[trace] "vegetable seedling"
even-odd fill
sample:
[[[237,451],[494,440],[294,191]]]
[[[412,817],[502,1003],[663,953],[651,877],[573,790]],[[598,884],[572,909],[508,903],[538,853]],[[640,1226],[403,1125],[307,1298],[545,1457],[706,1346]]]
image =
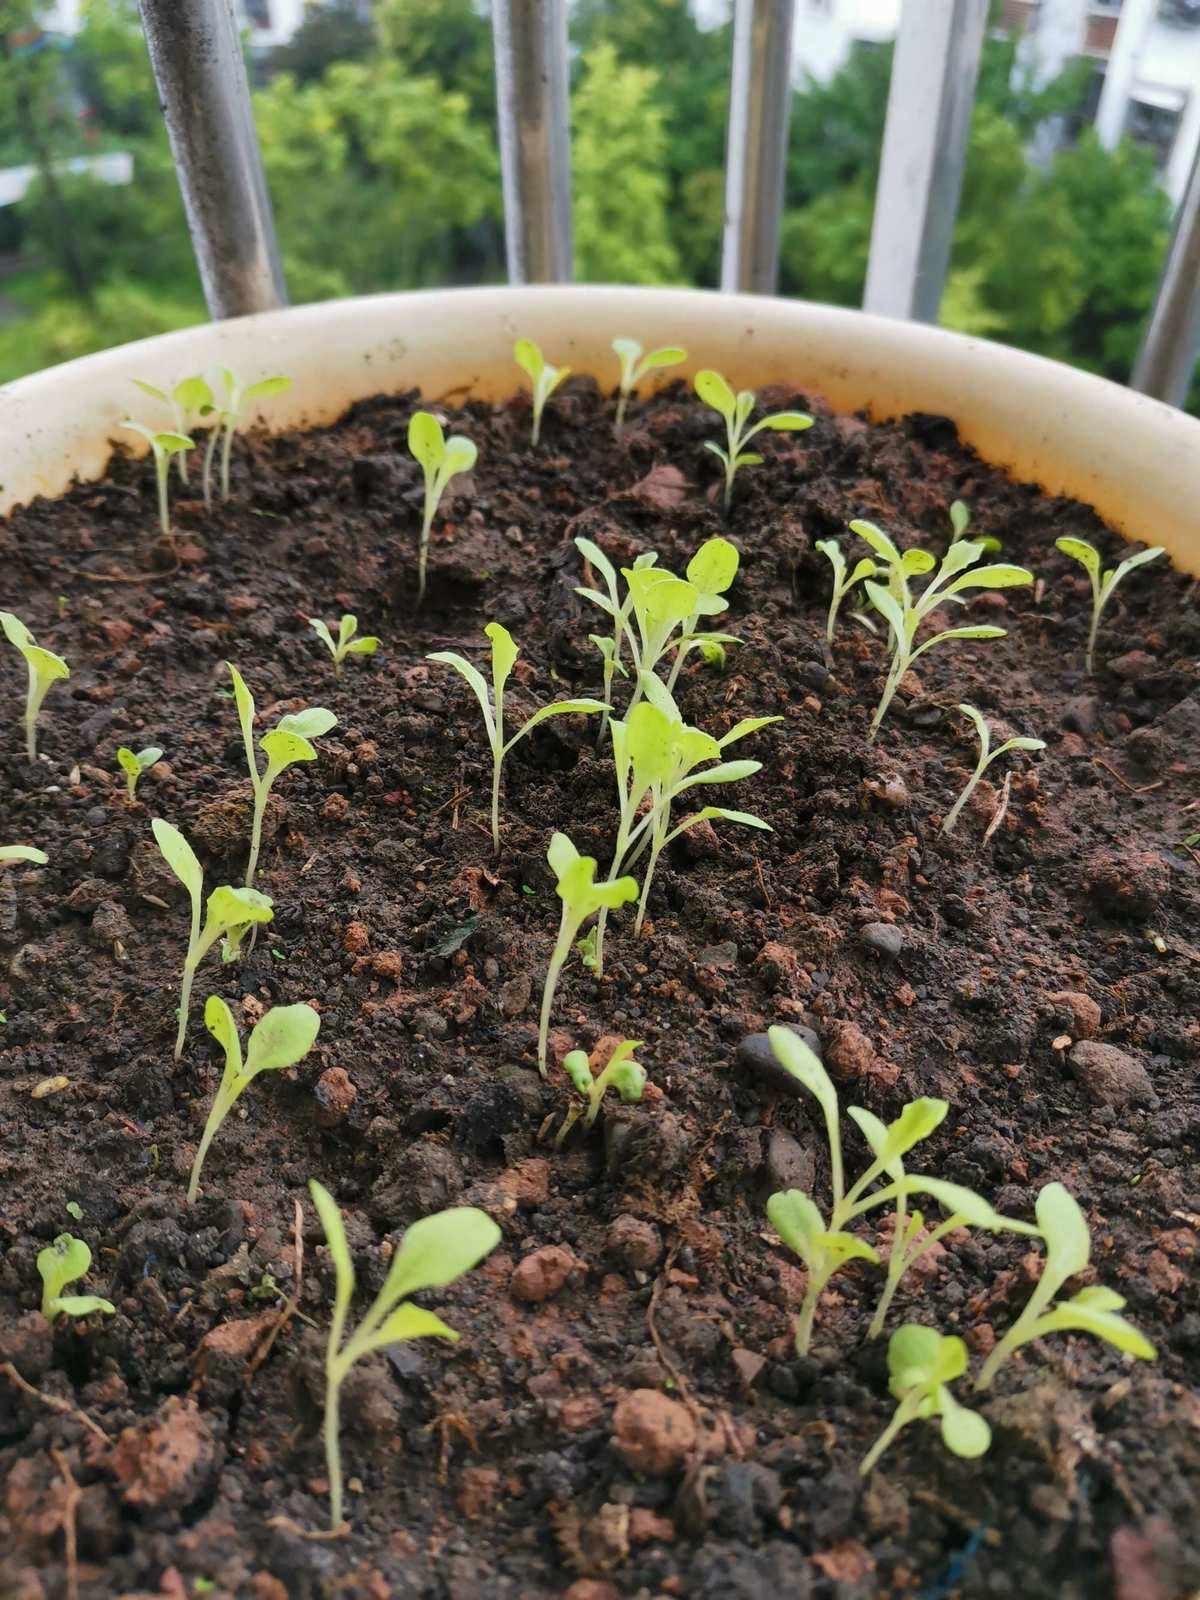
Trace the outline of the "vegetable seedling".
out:
[[[992,750],[990,746],[990,731],[986,721],[976,708],[966,703],[960,703],[957,708],[973,723],[979,740],[980,752],[976,766],[960,795],[943,822],[941,832],[951,834],[964,807],[991,763],[1007,752],[1015,750],[1034,752],[1046,748],[1045,742],[1035,738],[1020,736],[1010,738]]]
[[[960,1458],[973,1459],[985,1454],[991,1444],[991,1430],[984,1417],[955,1400],[947,1386],[966,1372],[968,1365],[967,1347],[961,1338],[941,1335],[936,1329],[906,1323],[892,1335],[888,1349],[889,1387],[898,1404],[891,1420],[860,1465],[860,1473],[866,1477],[902,1429],[914,1420],[938,1418],[945,1448]]]
[[[38,1253],[36,1263],[43,1285],[41,1313],[51,1323],[60,1313],[72,1317],[84,1317],[97,1312],[115,1314],[115,1307],[109,1300],[93,1295],[66,1295],[63,1291],[72,1283],[85,1276],[90,1269],[92,1258],[90,1249],[86,1242],[64,1232]]]
[[[949,518],[951,525],[951,545],[964,538],[971,523],[971,512],[966,503],[956,499],[949,507]],[[1001,542],[992,536],[976,535],[975,539],[982,547],[985,553],[994,553],[1000,551],[1002,547]]]
[[[177,456],[181,459],[194,447],[194,440],[186,434],[167,431],[156,431],[130,419],[125,419],[119,426],[138,433],[148,442],[154,460],[160,529],[163,539],[170,543],[174,537],[169,512],[169,478],[171,459]]]
[[[596,912],[627,903],[637,898],[637,883],[631,876],[600,884],[595,883],[596,858],[580,855],[569,838],[561,832],[554,832],[546,857],[556,879],[556,891],[562,903],[559,930],[546,973],[540,1017],[538,1048],[539,1071],[544,1079],[547,1075],[549,1019],[559,976],[583,923]]]
[[[569,367],[556,367],[546,361],[539,346],[532,339],[520,338],[514,344],[514,357],[518,365],[530,379],[533,386],[531,446],[539,445],[542,417],[545,404],[555,389],[563,383],[571,371]]]
[[[357,632],[358,622],[353,614],[345,613],[340,619],[336,641],[325,621],[317,618],[308,619],[310,625],[327,648],[333,658],[335,677],[340,679],[343,661],[347,656],[354,655],[368,656],[375,654],[381,641],[376,636],[359,636]]]
[[[28,760],[35,760],[37,755],[36,723],[45,697],[54,683],[70,677],[69,667],[61,657],[37,645],[28,628],[15,614],[0,610],[0,624],[5,636],[24,658],[28,676],[24,722]]]
[[[597,647],[603,662],[603,699],[611,704],[614,673],[619,671],[624,678],[629,675],[620,658],[627,639],[631,652],[636,652],[636,641],[629,632],[629,618],[633,602],[632,591],[627,590],[624,602],[620,597],[617,572],[606,555],[593,541],[581,536],[574,541],[579,552],[605,583],[607,594],[585,586],[576,587],[575,592],[600,607],[612,620],[612,632],[610,636],[589,635],[589,641]],[[638,570],[656,565],[657,555],[653,552],[645,552],[636,558],[634,568]],[[609,721],[609,709],[602,716],[597,743],[601,742]]]
[[[243,939],[250,928],[273,919],[272,901],[250,888],[218,887],[209,897],[203,926],[201,920],[203,905],[203,870],[193,850],[179,830],[162,819],[156,818],[150,823],[156,843],[167,864],[188,892],[191,909],[190,932],[182,973],[178,1028],[174,1054],[177,1061],[181,1058],[189,1014],[191,992],[196,969],[218,939],[223,939],[222,960],[227,963],[239,957]]]
[[[1129,556],[1113,569],[1103,570],[1100,554],[1088,541],[1072,537],[1063,537],[1055,541],[1058,550],[1080,563],[1087,573],[1091,584],[1093,605],[1085,659],[1085,669],[1089,675],[1094,672],[1094,661],[1098,630],[1102,614],[1116,588],[1131,571],[1165,554],[1164,547],[1151,547]]]
[[[187,1194],[188,1204],[194,1203],[198,1193],[204,1160],[215,1135],[243,1092],[260,1073],[289,1067],[302,1060],[314,1046],[321,1020],[314,1008],[304,1003],[269,1009],[256,1024],[249,1037],[244,1059],[240,1036],[230,1006],[220,997],[212,994],[205,1003],[205,1026],[225,1052],[225,1067],[194,1159]]]
[[[142,774],[161,759],[164,752],[160,747],[148,747],[136,753],[127,747],[121,746],[116,753],[117,762],[125,777],[129,802],[133,802],[136,797],[136,788]]]
[[[1045,1257],[1041,1276],[1020,1316],[987,1357],[975,1387],[986,1390],[1005,1361],[1022,1345],[1055,1332],[1086,1331],[1141,1360],[1155,1360],[1156,1349],[1132,1324],[1118,1314],[1125,1305],[1123,1296],[1098,1284],[1083,1288],[1067,1300],[1055,1301],[1064,1283],[1089,1265],[1091,1253],[1090,1233],[1080,1206],[1061,1183],[1049,1183],[1039,1192],[1035,1205],[1038,1228],[1045,1242]]]
[[[310,741],[329,732],[337,723],[337,716],[326,708],[314,707],[282,716],[274,729],[263,735],[260,744],[267,759],[265,768],[260,771],[254,745],[253,725],[255,716],[255,702],[238,669],[228,662],[253,796],[253,811],[250,847],[245,883],[246,889],[252,889],[260,851],[263,819],[271,790],[278,777],[293,764],[315,760],[318,752]]]
[[[408,431],[408,449],[423,470],[425,495],[418,554],[418,582],[417,605],[422,604],[425,592],[429,541],[433,521],[448,483],[454,476],[473,470],[477,460],[477,448],[473,441],[461,435],[446,436],[438,419],[429,411],[417,411],[410,420]]]
[[[642,1046],[640,1041],[625,1040],[618,1044],[600,1074],[593,1078],[587,1052],[578,1048],[564,1056],[563,1069],[581,1098],[572,1102],[555,1139],[555,1147],[560,1148],[574,1125],[582,1117],[585,1130],[592,1127],[600,1110],[605,1095],[609,1088],[615,1089],[624,1104],[641,1102],[646,1082],[646,1071],[633,1057],[634,1052]]]
[[[228,500],[230,493],[230,470],[232,446],[235,433],[244,420],[251,402],[285,392],[292,387],[292,378],[275,374],[245,386],[228,368],[219,368],[218,373],[225,392],[223,400],[219,402],[210,393],[210,402],[198,408],[213,418],[204,457],[202,481],[205,504],[212,505],[212,468],[217,447],[220,442],[220,486],[222,500]]]
[[[343,1477],[340,1444],[340,1389],[354,1363],[373,1352],[412,1338],[433,1336],[456,1342],[461,1336],[432,1312],[413,1304],[410,1297],[424,1289],[447,1287],[481,1262],[500,1243],[500,1228],[481,1210],[471,1207],[455,1207],[415,1222],[407,1229],[399,1249],[394,1254],[383,1286],[355,1330],[346,1336],[346,1320],[355,1287],[355,1272],[340,1211],[329,1192],[314,1179],[308,1185],[321,1222],[335,1274],[335,1294],[326,1353],[324,1438],[330,1494],[331,1529],[339,1530],[343,1519]]]
[[[845,558],[838,543],[832,539],[816,541],[815,548],[826,556],[833,569],[833,587],[826,625],[826,647],[832,647],[839,609],[845,596],[860,582],[876,575],[878,569],[874,561],[868,557],[861,558],[849,573]]]
[[[963,540],[952,543],[939,565],[932,553],[914,548],[901,553],[883,530],[864,520],[855,520],[849,526],[888,563],[888,587],[866,578],[865,591],[888,625],[892,646],[892,657],[882,696],[871,722],[868,741],[872,743],[904,675],[921,656],[939,644],[956,639],[986,640],[1005,636],[1007,629],[974,625],[943,630],[918,645],[915,638],[921,625],[935,608],[945,602],[965,604],[965,591],[981,587],[1002,588],[1033,583],[1033,573],[1012,564],[995,564],[974,568],[984,548],[978,541]],[[913,597],[909,584],[911,577],[932,572],[938,570],[921,595]]]
[[[620,364],[619,390],[613,431],[620,433],[624,425],[627,404],[639,384],[650,371],[678,365],[687,359],[687,351],[680,347],[660,347],[645,353],[640,342],[629,338],[616,338],[611,342]]]
[[[134,383],[142,392],[164,404],[171,412],[175,435],[183,437],[189,436],[192,415],[208,415],[213,409],[215,404],[211,388],[202,376],[191,376],[181,380],[169,392],[144,380],[134,379]],[[186,487],[189,481],[186,450],[176,453],[180,481]]]
[[[491,690],[477,668],[456,652],[433,652],[426,659],[451,667],[463,677],[476,696],[483,715],[485,730],[492,756],[491,825],[494,852],[500,854],[499,802],[503,762],[513,747],[543,721],[558,715],[604,713],[610,708],[602,701],[584,698],[555,702],[534,712],[509,739],[505,740],[504,700],[506,683],[519,654],[519,648],[503,625],[493,622],[485,626],[484,633],[491,643]]]
[[[709,368],[696,373],[694,384],[698,397],[722,417],[726,426],[726,448],[707,440],[704,446],[721,460],[725,472],[724,507],[729,510],[736,474],[740,467],[762,464],[762,455],[745,450],[751,439],[763,430],[778,431],[802,431],[812,426],[814,419],[803,412],[782,412],[769,415],[751,427],[747,424],[756,403],[756,394],[748,390],[734,392],[721,374]]]
[[[19,862],[41,865],[46,865],[49,859],[46,853],[34,847],[19,845],[0,846],[0,864]]]

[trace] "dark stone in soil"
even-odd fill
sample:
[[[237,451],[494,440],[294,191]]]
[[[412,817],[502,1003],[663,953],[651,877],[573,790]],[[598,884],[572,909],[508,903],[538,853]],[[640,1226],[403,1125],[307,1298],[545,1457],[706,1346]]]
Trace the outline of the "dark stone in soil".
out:
[[[771,1047],[768,1033],[751,1033],[742,1038],[736,1049],[735,1058],[738,1064],[758,1086],[772,1094],[801,1099],[807,1098],[807,1091],[776,1059]],[[810,1028],[796,1024],[785,1024],[821,1059],[822,1045],[819,1036]]]
[[[765,1164],[766,1181],[772,1191],[791,1189],[799,1189],[806,1193],[811,1192],[816,1175],[816,1153],[804,1146],[783,1128],[772,1128],[768,1134]]]
[[[1157,1101],[1152,1081],[1144,1065],[1135,1057],[1111,1045],[1095,1040],[1079,1040],[1070,1051],[1069,1060],[1072,1069],[1088,1097],[1095,1103],[1119,1108],[1133,1102]]]
[[[864,948],[885,959],[896,959],[904,947],[904,931],[894,924],[876,922],[865,925],[860,931],[859,938]]]

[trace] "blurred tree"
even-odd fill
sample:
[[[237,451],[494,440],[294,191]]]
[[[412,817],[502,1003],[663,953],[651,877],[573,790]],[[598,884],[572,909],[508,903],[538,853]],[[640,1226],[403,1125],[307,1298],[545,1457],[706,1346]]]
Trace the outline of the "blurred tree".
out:
[[[331,65],[344,61],[361,61],[371,56],[377,47],[376,29],[364,17],[357,0],[326,0],[320,4],[307,6],[300,26],[290,40],[274,48],[265,64],[268,76],[286,72],[302,85],[319,80]]]
[[[435,77],[443,88],[465,96],[472,118],[494,135],[496,112],[495,81],[489,6],[486,0],[375,0],[375,19],[383,49],[414,77]]]

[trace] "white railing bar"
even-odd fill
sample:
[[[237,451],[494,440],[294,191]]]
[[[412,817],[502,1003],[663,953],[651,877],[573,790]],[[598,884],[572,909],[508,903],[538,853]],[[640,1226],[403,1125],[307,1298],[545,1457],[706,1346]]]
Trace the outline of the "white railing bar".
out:
[[[777,286],[790,106],[794,0],[736,0],[727,137],[721,289],[773,294]]]
[[[865,310],[886,315],[935,323],[947,272],[989,0],[904,0],[893,62],[863,306]]]
[[[272,309],[287,303],[272,214],[252,112],[241,46],[230,0],[139,0],[147,43],[183,197],[191,237],[209,313],[215,320]]]
[[[1200,152],[1198,148],[1178,211],[1155,302],[1132,374],[1131,388],[1177,406],[1184,405],[1200,351]]]
[[[570,186],[570,147],[566,0],[493,0],[492,15],[508,275],[513,284],[568,281],[573,276]]]

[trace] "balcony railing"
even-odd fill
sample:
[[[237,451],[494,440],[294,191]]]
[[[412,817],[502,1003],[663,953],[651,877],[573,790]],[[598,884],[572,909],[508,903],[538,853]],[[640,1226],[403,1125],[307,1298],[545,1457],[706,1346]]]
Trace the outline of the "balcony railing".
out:
[[[139,0],[206,300],[214,319],[281,307],[287,299],[231,0]],[[989,0],[903,0],[889,94],[864,299],[867,311],[935,322],[947,272]],[[512,283],[562,282],[572,276],[567,26],[567,0],[492,0],[508,276]],[[721,289],[773,293],[776,288],[786,152],[795,0],[735,0]],[[1130,385],[1147,394],[1182,405],[1200,350],[1200,156],[1192,169]]]

